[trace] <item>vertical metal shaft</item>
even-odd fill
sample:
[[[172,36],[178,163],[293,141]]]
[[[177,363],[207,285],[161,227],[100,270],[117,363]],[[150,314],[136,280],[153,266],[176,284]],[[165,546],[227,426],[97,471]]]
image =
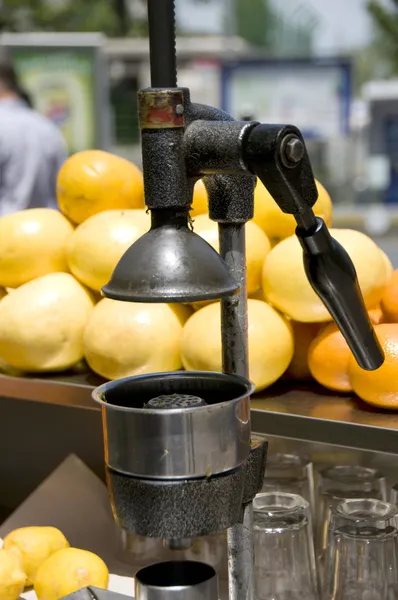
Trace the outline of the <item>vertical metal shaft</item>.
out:
[[[154,88],[172,88],[177,86],[176,51],[175,20],[175,11],[174,0],[148,0],[149,41],[150,49],[151,86]]]
[[[222,349],[223,372],[248,377],[248,330],[246,273],[245,224],[227,224],[219,223],[220,253],[227,265],[231,274],[242,287],[238,293],[221,301]],[[244,507],[243,523],[239,523],[230,528],[227,533],[228,545],[229,600],[254,600],[253,571],[254,554],[252,533],[253,521],[253,508],[251,503]]]
[[[248,378],[248,334],[247,311],[246,266],[245,233],[245,224],[229,224],[219,223],[219,235],[220,253],[227,265],[230,273],[235,280],[241,287],[239,292],[233,296],[227,297],[221,301],[222,351],[222,364],[224,373],[241,375]]]
[[[228,572],[229,594],[229,600],[254,600],[254,582],[253,571],[254,559],[253,536],[253,504],[249,502],[244,508],[243,523],[235,525],[227,531],[228,555]]]

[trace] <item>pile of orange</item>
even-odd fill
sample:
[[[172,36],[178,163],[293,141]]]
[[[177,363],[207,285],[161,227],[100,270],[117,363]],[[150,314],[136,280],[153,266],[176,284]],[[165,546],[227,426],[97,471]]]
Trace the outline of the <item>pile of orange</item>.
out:
[[[381,407],[398,408],[398,271],[393,272],[392,265],[387,257],[369,237],[357,231],[332,228],[332,234],[345,248],[353,260],[369,315],[385,353],[386,359],[382,367],[371,373],[360,368],[353,357],[345,340],[326,309],[309,284],[302,263],[302,253],[298,240],[294,234],[295,222],[292,216],[283,213],[262,184],[258,181],[255,192],[254,222],[265,233],[273,248],[263,253],[262,289],[254,293],[249,285],[249,295],[266,302],[289,320],[294,341],[293,355],[283,377],[293,381],[314,379],[323,386],[337,392],[347,393],[354,392],[365,401]],[[191,214],[196,221],[201,235],[201,219],[208,210],[206,188],[201,180],[196,184]],[[329,194],[320,183],[316,181],[319,195],[313,210],[330,226],[332,222],[332,204]],[[203,318],[200,328],[195,328],[196,341],[201,341],[197,348],[205,348],[207,334]],[[261,340],[261,347],[267,349],[271,344],[266,335]],[[206,367],[209,360],[201,351],[197,350]],[[281,350],[273,347],[274,354],[282,354]],[[192,328],[195,322],[193,318],[186,328]],[[202,366],[198,358],[194,366]]]
[[[125,303],[100,298],[100,289],[106,284],[121,256],[150,226],[150,215],[145,211],[143,174],[137,166],[122,158],[99,150],[80,152],[69,158],[60,171],[57,182],[57,198],[61,213],[51,209],[33,209],[0,218],[0,368],[31,372],[56,371],[71,367],[85,359],[93,371],[108,379],[151,372],[184,368],[192,370],[222,370],[220,303],[197,303],[189,307],[177,307],[165,304]],[[312,380],[336,392],[355,393],[366,401],[381,407],[398,408],[398,276],[384,252],[365,234],[355,230],[332,228],[331,233],[344,247],[353,261],[366,307],[386,356],[385,364],[375,372],[364,371],[358,367],[330,314],[308,282],[303,263],[303,251],[295,233],[295,219],[281,210],[259,180],[254,193],[254,218],[246,225],[246,266],[248,301],[249,376],[259,392],[283,377],[291,381]],[[195,185],[190,213],[194,231],[218,252],[218,227],[208,216],[208,196],[203,180]],[[317,181],[318,197],[313,210],[331,227],[333,212],[331,197],[323,186]]]

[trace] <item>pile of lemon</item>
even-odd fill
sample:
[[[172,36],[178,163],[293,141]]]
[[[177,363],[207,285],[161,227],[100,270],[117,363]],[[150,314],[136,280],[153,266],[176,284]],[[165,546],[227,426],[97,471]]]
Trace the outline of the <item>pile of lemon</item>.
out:
[[[3,547],[0,551],[0,600],[17,600],[26,588],[33,587],[38,600],[57,600],[78,590],[92,585],[102,589],[107,589],[108,585],[109,573],[107,567],[101,558],[91,552],[71,547],[62,532],[53,527],[25,527],[10,532],[4,540]]]
[[[106,379],[185,368],[196,370],[221,370],[220,306],[218,302],[191,306],[125,303],[101,298],[100,289],[108,281],[118,261],[130,245],[150,228],[150,217],[145,210],[142,172],[129,161],[102,151],[85,151],[68,158],[58,177],[57,194],[60,211],[45,209],[33,209],[6,216],[0,219],[0,306],[0,364],[6,372],[49,372],[69,369],[84,359],[94,371]],[[334,346],[323,342],[319,351],[310,350],[311,344],[331,320],[330,315],[307,281],[302,260],[302,249],[294,234],[295,222],[293,217],[282,212],[259,181],[255,191],[255,215],[246,232],[250,376],[260,391],[283,376],[298,379],[314,377],[324,385],[338,390],[342,366],[336,376],[330,366]],[[357,231],[332,228],[332,234],[348,251],[357,270],[359,281],[368,309],[381,312],[384,296],[391,285],[392,267],[387,257],[369,237]],[[194,230],[218,250],[218,226],[208,218],[207,192],[200,180],[195,187],[191,213]],[[313,210],[330,226],[332,222],[332,202],[325,188],[317,181],[319,197]],[[386,310],[377,321],[389,320]],[[349,381],[343,391],[355,389]],[[398,382],[395,398],[398,406]]]

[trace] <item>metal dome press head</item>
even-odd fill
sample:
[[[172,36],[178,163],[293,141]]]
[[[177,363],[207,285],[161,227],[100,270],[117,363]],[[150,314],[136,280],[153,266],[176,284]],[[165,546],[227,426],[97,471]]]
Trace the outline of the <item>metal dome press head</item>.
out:
[[[170,218],[160,223],[156,218],[152,220],[152,228],[129,248],[118,263],[108,284],[101,289],[106,297],[117,300],[136,302],[159,302],[167,303],[212,300],[232,295],[240,288],[230,274],[226,265],[219,255],[206,241],[189,229],[186,216]]]

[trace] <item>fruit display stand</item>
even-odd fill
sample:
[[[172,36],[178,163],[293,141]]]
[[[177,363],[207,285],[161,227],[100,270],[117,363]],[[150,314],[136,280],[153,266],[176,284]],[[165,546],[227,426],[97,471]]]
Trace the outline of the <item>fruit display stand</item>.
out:
[[[0,518],[15,508],[67,456],[72,453],[78,455],[99,477],[104,478],[103,444],[100,410],[91,398],[92,389],[103,381],[91,372],[85,371],[40,378],[23,378],[0,375],[0,482],[0,506],[3,510]],[[255,432],[265,435],[322,447],[337,446],[357,452],[367,451],[398,456],[398,414],[390,412],[373,409],[352,395],[339,395],[312,384],[306,385],[280,381],[274,386],[252,398],[252,424]]]

